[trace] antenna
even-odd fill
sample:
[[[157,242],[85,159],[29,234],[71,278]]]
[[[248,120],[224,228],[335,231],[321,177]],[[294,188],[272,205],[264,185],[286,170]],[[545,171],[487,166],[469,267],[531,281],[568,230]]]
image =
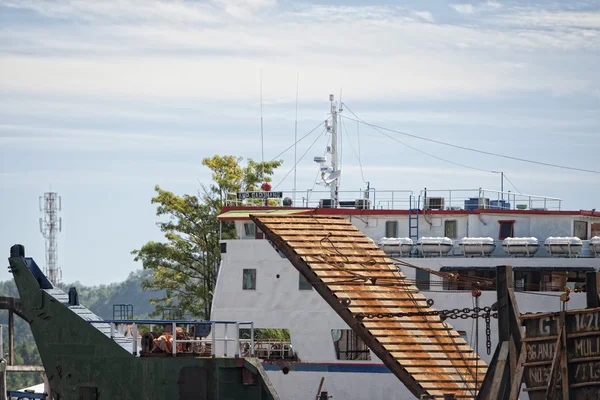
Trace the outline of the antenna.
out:
[[[332,175],[338,170],[338,140],[337,136],[338,114],[336,107],[337,105],[334,99],[334,95],[330,93],[329,100],[330,98],[331,108],[331,161]],[[338,204],[339,176],[335,179],[335,183],[331,181],[331,198],[333,203],[332,206],[333,208],[337,208]]]
[[[261,160],[263,164],[264,162],[264,144],[263,121],[263,98],[262,75],[262,67],[260,70],[260,119],[261,141]],[[264,180],[264,166],[262,166],[261,169],[261,179]]]
[[[298,103],[299,81],[299,71],[297,74],[296,96],[295,119],[294,143],[294,173],[293,196],[293,204],[296,204],[297,178],[297,137],[298,115]]]
[[[40,230],[45,240],[45,251],[46,255],[44,272],[53,285],[59,284],[62,278],[62,272],[60,268],[57,264],[57,235],[62,229],[62,219],[58,215],[62,208],[61,197],[55,192],[47,192],[39,198],[39,203],[40,211],[43,212],[43,217],[39,218]]]

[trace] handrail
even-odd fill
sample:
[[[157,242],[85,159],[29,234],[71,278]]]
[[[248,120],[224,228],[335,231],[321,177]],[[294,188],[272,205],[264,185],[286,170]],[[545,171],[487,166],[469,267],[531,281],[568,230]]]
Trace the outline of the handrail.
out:
[[[251,356],[254,356],[254,346],[255,340],[253,321],[234,321],[230,320],[218,321],[196,321],[174,320],[151,320],[147,319],[143,320],[127,319],[118,320],[112,319],[88,321],[91,324],[109,324],[110,328],[110,338],[115,339],[116,324],[132,324],[132,341],[133,347],[132,352],[134,356],[138,355],[137,343],[138,325],[171,325],[172,345],[172,355],[176,357],[177,351],[177,343],[203,343],[208,342],[208,339],[177,339],[177,325],[211,325],[211,356],[216,357],[216,346],[217,342],[235,342],[235,357],[240,357],[240,342],[239,331],[240,326],[249,325],[250,329]],[[224,325],[224,338],[216,338],[216,329],[217,325]],[[229,338],[227,335],[227,329],[228,325],[235,325],[235,331],[233,337]],[[224,347],[224,356],[227,356],[227,346]]]

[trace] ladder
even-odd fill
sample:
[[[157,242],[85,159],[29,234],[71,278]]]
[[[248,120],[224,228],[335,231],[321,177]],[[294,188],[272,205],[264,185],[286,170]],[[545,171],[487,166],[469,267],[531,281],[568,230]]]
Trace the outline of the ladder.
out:
[[[419,239],[419,216],[420,200],[421,196],[416,197],[410,194],[409,203],[409,211],[408,215],[409,217],[409,237],[415,241]]]

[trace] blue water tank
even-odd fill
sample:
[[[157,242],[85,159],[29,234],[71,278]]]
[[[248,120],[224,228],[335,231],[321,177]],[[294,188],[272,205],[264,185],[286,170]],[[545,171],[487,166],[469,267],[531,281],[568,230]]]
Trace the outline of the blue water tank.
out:
[[[490,203],[490,208],[493,209],[510,209],[510,203],[504,200],[491,200]]]
[[[479,203],[479,198],[470,198],[464,201],[464,209],[467,210],[474,210],[478,209]]]

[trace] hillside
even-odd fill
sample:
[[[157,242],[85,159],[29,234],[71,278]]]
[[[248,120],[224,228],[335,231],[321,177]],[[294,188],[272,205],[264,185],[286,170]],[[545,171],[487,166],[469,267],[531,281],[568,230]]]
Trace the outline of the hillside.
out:
[[[144,318],[155,309],[150,303],[150,297],[159,297],[161,293],[153,292],[145,292],[141,290],[141,282],[150,275],[150,271],[139,270],[131,273],[125,281],[106,285],[86,286],[78,282],[60,285],[63,290],[68,291],[70,287],[76,287],[79,294],[80,303],[88,308],[101,317],[107,319],[112,319],[112,304],[132,304],[135,318]],[[30,329],[26,322],[16,316],[15,321],[15,355],[17,364],[41,364]],[[7,385],[9,389],[17,389],[41,382],[40,374],[30,373],[13,373],[8,375]],[[18,297],[18,292],[13,280],[0,282],[0,295]],[[0,309],[0,324],[6,325],[8,320],[8,312]],[[7,347],[6,342],[1,354],[7,354]],[[4,340],[7,341],[7,331],[4,327]]]

